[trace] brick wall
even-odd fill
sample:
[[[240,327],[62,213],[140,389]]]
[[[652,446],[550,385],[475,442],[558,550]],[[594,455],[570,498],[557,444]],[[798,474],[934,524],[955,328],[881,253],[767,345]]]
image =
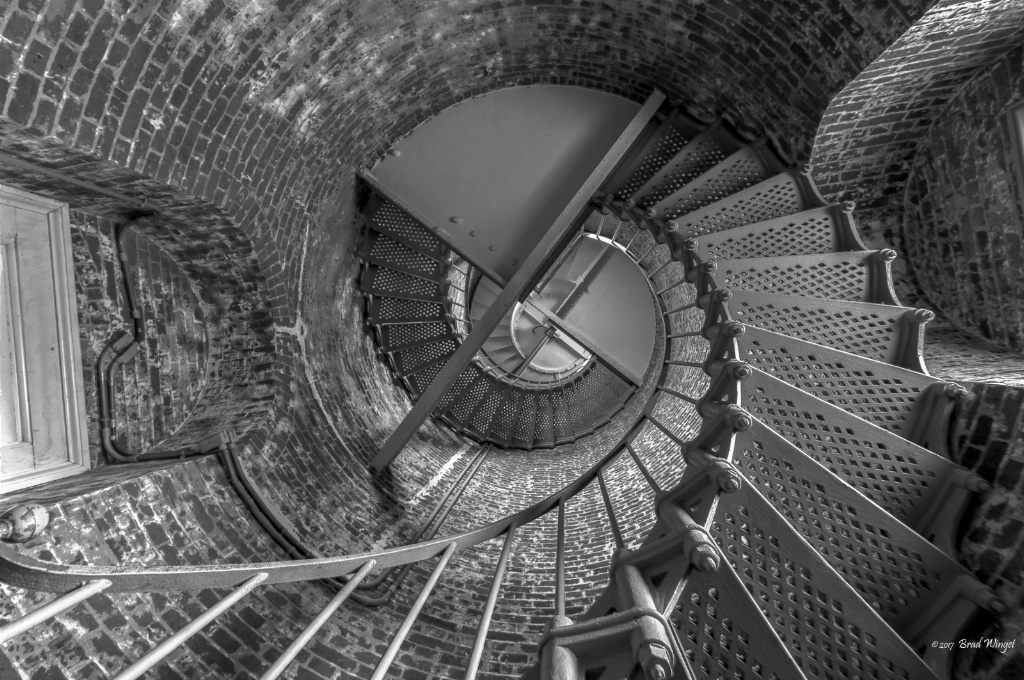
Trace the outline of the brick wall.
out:
[[[496,3],[340,2],[317,0],[267,5],[236,0],[130,3],[118,0],[17,0],[0,10],[0,150],[143,197],[165,209],[160,223],[142,233],[179,264],[195,290],[208,332],[207,381],[191,431],[231,428],[245,434],[241,464],[312,549],[334,553],[403,542],[471,458],[475,447],[429,423],[383,480],[370,477],[365,465],[410,404],[378,360],[363,327],[354,256],[358,241],[353,170],[372,163],[400,136],[448,105],[501,86],[539,82],[584,85],[642,100],[656,85],[675,99],[777,138],[796,155],[806,156],[814,127],[829,98],[925,10],[928,1],[753,2]],[[177,466],[141,469],[145,476],[71,491],[91,494],[57,509],[66,522],[28,549],[42,552],[61,542],[60,558],[115,562],[176,557],[184,562],[261,559],[273,551],[226,489],[216,462],[206,459]],[[205,596],[121,598],[92,615],[101,625],[94,636],[76,637],[91,621],[60,620],[40,645],[22,643],[14,657],[38,662],[51,639],[64,655],[52,661],[58,669],[114,668],[120,651],[134,656],[181,621],[165,611],[193,611]],[[619,421],[598,435],[554,453],[494,454],[450,523],[468,527],[553,490],[594,461],[623,430]],[[306,617],[326,597],[312,586],[253,598],[253,609],[226,633],[199,637],[180,672],[186,677],[256,673],[297,629],[278,622]],[[471,643],[473,620],[486,591],[496,543],[458,557],[436,593],[458,617],[427,613],[399,660],[402,678],[421,678],[425,668],[452,669]],[[517,674],[529,660],[528,647],[549,607],[550,581],[535,582],[554,541],[550,520],[520,536],[487,662],[494,677]],[[302,661],[304,677],[330,676],[330,664],[347,677],[365,677],[416,592],[405,588],[394,606],[377,612],[348,607]],[[600,500],[591,488],[570,508],[572,597],[588,597],[604,581],[610,544]],[[85,213],[120,219],[125,207],[62,182],[0,167],[0,180],[61,198]],[[650,519],[650,498],[632,466],[619,462],[608,474],[630,541],[640,536]],[[652,471],[667,486],[679,471],[673,443],[653,429],[642,436]],[[692,409],[665,404],[657,416],[683,437],[695,426]],[[96,533],[75,537],[78,528],[113,521],[131,549],[112,548]],[[668,378],[678,389],[697,390],[705,378],[680,366]],[[701,348],[675,343],[676,358],[691,357]],[[101,520],[108,507],[123,508],[124,519]],[[155,528],[176,517],[164,539]],[[421,583],[430,564],[413,572]]]
[[[988,65],[959,91],[923,141],[913,164],[906,197],[903,242],[915,276],[927,299],[957,326],[981,336],[994,344],[1019,352],[1024,350],[1024,258],[1021,241],[1024,230],[1024,211],[1019,190],[1024,164],[1006,115],[1010,106],[1024,98],[1024,49],[1018,47]]]
[[[1019,641],[1024,635],[1024,507],[1021,502],[1024,497],[1024,388],[1003,385],[974,385],[969,403],[958,415],[956,437],[959,463],[975,471],[993,484],[993,490],[982,497],[967,522],[959,549],[959,559],[986,583],[994,588],[1010,607],[1009,613],[994,621],[981,621],[970,636]],[[962,680],[1016,679],[1024,672],[1024,651],[1017,646],[1012,652],[1000,654],[994,649],[964,650],[957,656],[955,677]]]
[[[904,256],[894,264],[900,298],[906,304],[929,307],[962,332],[994,341],[979,346],[992,377],[1015,368],[1013,359],[1000,363],[999,348],[1021,349],[1015,334],[1008,331],[1001,319],[1018,319],[1009,326],[1019,326],[1014,263],[1021,260],[1013,236],[1020,230],[1020,208],[1003,149],[1005,130],[996,113],[1011,95],[1014,57],[1005,54],[1024,38],[1024,7],[1011,0],[942,0],[855,79],[830,104],[819,126],[811,158],[817,184],[828,200],[855,200],[859,227],[870,247],[894,246]],[[949,356],[961,356],[954,342],[948,349]],[[971,221],[983,221],[992,227],[977,229]],[[950,259],[958,276],[946,276]],[[948,167],[930,157],[936,154],[947,160]],[[969,167],[958,167],[962,158]],[[932,199],[920,198],[931,191]]]

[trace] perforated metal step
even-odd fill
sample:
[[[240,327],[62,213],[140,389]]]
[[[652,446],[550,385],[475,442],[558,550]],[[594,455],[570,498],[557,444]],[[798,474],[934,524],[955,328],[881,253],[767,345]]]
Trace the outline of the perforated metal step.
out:
[[[923,323],[933,317],[929,312],[912,308],[781,294],[736,290],[727,304],[731,318],[749,325],[920,372],[924,372],[921,352],[923,348]]]
[[[440,301],[443,296],[442,288],[438,282],[428,280],[398,271],[373,265],[364,267],[360,283],[360,287],[363,292],[370,294],[410,300],[418,300],[434,302]]]
[[[458,347],[456,340],[448,339],[404,350],[390,354],[399,377],[407,377],[430,366],[442,364],[448,360]]]
[[[631,197],[640,205],[645,207],[655,205],[664,198],[672,194],[710,170],[723,161],[740,148],[740,143],[719,126],[712,126],[702,131],[692,139],[670,159],[641,186],[635,192]]]
[[[713,537],[748,590],[759,603],[760,609],[808,677],[867,677],[888,680],[935,680],[936,676],[918,655],[888,625],[806,540],[792,530],[784,516],[749,483],[734,493],[721,494],[710,526]]]
[[[400,243],[381,233],[370,231],[366,236],[360,257],[366,262],[431,281],[436,282],[440,281],[444,272],[444,266],[442,262],[414,250]]]
[[[957,588],[953,581],[970,574],[956,562],[864,496],[798,450],[769,428],[756,421],[748,431],[736,433],[735,463],[744,475],[803,538],[902,636],[908,636],[944,590]]]
[[[644,183],[698,134],[702,126],[686,116],[674,115],[650,131],[615,174],[605,187],[609,194],[621,199],[626,199],[633,195]]]
[[[811,208],[825,205],[796,169],[775,175],[715,202],[676,217],[682,237],[699,236],[799,212]]]
[[[923,391],[932,385],[941,381],[922,374],[754,327],[747,327],[744,334],[737,339],[741,359],[803,391],[908,439],[918,413],[917,402]]]
[[[440,322],[424,322],[426,323],[384,325],[379,328],[379,341],[382,352],[397,352],[444,340],[454,339],[449,324]]]
[[[714,278],[718,286],[741,290],[798,295],[832,299],[898,305],[892,285],[890,269],[891,258],[887,259],[887,251],[882,250],[773,257],[746,258],[720,261]]]
[[[704,261],[743,258],[815,254],[865,249],[853,225],[851,215],[839,206],[829,206],[809,209],[775,218],[711,233],[697,238],[697,255]]]
[[[382,197],[376,195],[371,198],[363,212],[363,219],[370,229],[385,235],[394,241],[405,246],[414,251],[437,260],[443,259],[446,249],[444,244],[404,211]]]
[[[870,499],[906,525],[918,531],[923,530],[926,512],[941,506],[945,483],[960,466],[891,432],[755,368],[750,377],[741,383],[742,406],[766,426],[787,440],[790,444]]]
[[[367,322],[374,325],[391,324],[431,323],[444,322],[448,319],[443,304],[436,302],[391,298],[391,297],[374,296],[370,301]]]
[[[657,215],[665,219],[673,219],[726,198],[737,192],[756,184],[776,173],[780,169],[768,163],[765,153],[753,146],[746,146],[736,151],[710,169],[680,188],[663,197],[658,202],[651,205],[657,211]]]

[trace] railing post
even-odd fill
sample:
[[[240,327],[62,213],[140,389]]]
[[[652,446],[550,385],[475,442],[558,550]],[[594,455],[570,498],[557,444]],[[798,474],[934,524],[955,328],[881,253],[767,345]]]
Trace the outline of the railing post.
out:
[[[565,505],[564,498],[559,498],[558,507],[557,539],[556,548],[556,581],[555,585],[556,591],[556,617],[563,618],[566,616],[565,611]]]
[[[108,588],[112,585],[111,581],[103,579],[90,582],[71,592],[64,595],[49,603],[45,604],[22,617],[0,628],[0,643],[5,642],[39,624],[69,609],[88,598]]]
[[[603,469],[598,471],[598,479],[607,514],[608,514],[610,524],[617,547],[621,549],[625,547],[623,537],[615,515],[614,510],[603,476]]]
[[[127,669],[116,676],[114,680],[135,680],[151,669],[160,661],[182,645],[186,641],[240,600],[268,577],[268,573],[260,573],[248,579],[228,596],[209,609],[182,629],[163,642]]]
[[[453,542],[448,545],[406,617],[381,659],[370,680],[383,680],[395,659],[401,646],[411,630],[412,626],[454,552],[457,544]]]
[[[515,532],[517,527],[514,523],[508,529],[501,554],[499,558],[486,604],[481,619],[467,669],[466,680],[475,680],[498,596],[504,576]]]
[[[341,591],[336,594],[329,603],[302,632],[285,651],[261,677],[261,680],[274,680],[279,677],[298,654],[355,589],[376,564],[376,560],[371,559],[351,578]]]

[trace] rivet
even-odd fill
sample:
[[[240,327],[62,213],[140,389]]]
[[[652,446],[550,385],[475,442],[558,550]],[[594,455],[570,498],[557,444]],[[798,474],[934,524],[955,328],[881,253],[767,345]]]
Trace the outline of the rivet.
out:
[[[462,217],[460,216],[452,216],[449,221],[454,224],[460,224],[464,221]]]
[[[519,264],[519,258],[513,258],[511,262],[512,265],[516,265]]]
[[[489,252],[490,251],[493,252],[498,250],[498,246],[493,244],[488,247]]]
[[[401,156],[401,150],[397,149],[398,148],[394,148],[389,151],[390,155],[397,158]]]
[[[475,237],[478,235],[477,232],[478,231],[472,230],[469,232],[469,236],[471,237]]]

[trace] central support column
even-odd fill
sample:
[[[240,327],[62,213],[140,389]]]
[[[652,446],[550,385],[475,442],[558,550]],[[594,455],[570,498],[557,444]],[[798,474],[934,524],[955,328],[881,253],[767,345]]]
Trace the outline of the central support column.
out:
[[[619,162],[654,116],[666,98],[663,94],[656,91],[651,96],[556,219],[534,249],[519,267],[488,309],[427,389],[421,395],[403,421],[384,444],[370,466],[378,474],[393,461],[427,418],[435,409],[451,385],[470,365],[474,357],[505,315],[518,301],[525,299],[577,228],[592,197],[604,184]]]

